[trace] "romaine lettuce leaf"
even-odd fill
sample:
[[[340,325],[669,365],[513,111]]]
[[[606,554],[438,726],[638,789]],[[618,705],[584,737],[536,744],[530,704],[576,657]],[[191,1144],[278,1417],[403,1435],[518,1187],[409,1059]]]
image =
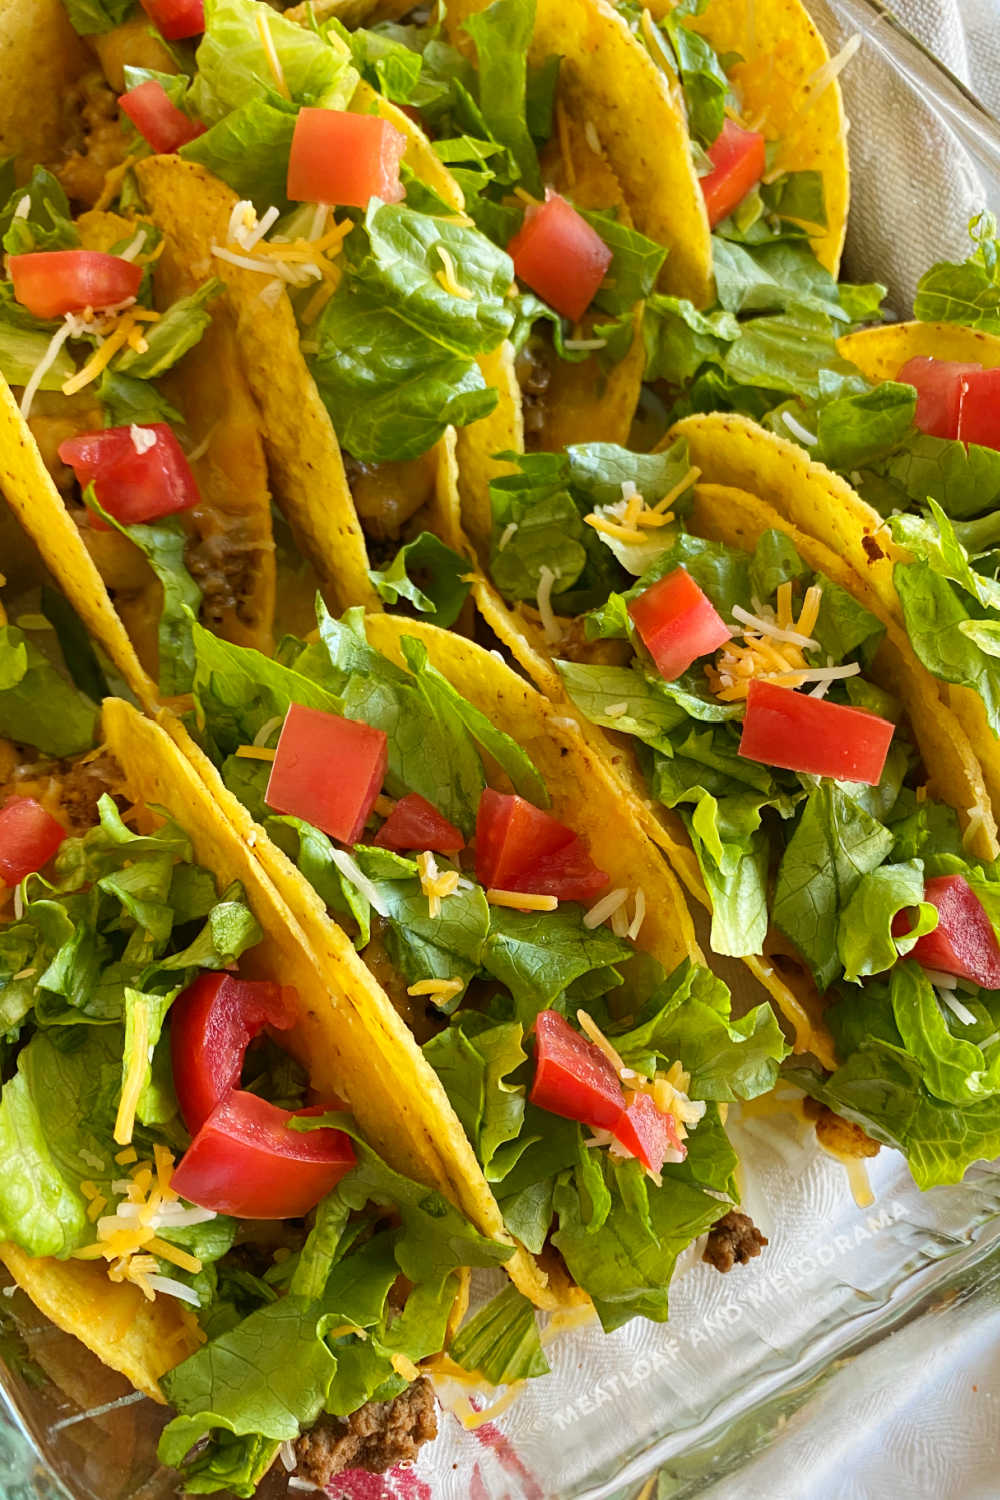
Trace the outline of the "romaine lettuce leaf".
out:
[[[550,1367],[542,1348],[534,1308],[528,1299],[513,1285],[509,1285],[461,1327],[449,1350],[450,1358],[470,1372],[478,1373],[493,1385],[501,1385],[550,1373]]]
[[[0,625],[0,735],[19,743],[31,745],[47,755],[63,757],[81,753],[92,747],[97,729],[97,705],[63,676],[22,630],[10,625]]]
[[[454,625],[468,596],[470,585],[465,579],[470,564],[431,533],[423,531],[418,537],[402,546],[385,569],[369,571],[369,576],[383,601],[391,607],[404,603],[409,605],[419,613],[433,616],[433,623],[445,629]]]
[[[269,14],[254,0],[205,0],[205,30],[196,55],[198,74],[191,91],[192,102],[198,114],[210,127],[241,106],[260,98],[276,86],[269,55],[258,23],[263,16],[289,97],[294,103],[345,110],[358,83],[358,74],[351,64],[350,49],[334,34],[324,37],[308,26],[299,25],[277,13]]]
[[[1000,244],[997,239],[996,219],[990,214],[982,213],[971,220],[970,229],[973,249],[969,257],[962,263],[938,262],[920,278],[914,303],[914,317],[925,322],[951,322],[990,333],[1000,333]]]

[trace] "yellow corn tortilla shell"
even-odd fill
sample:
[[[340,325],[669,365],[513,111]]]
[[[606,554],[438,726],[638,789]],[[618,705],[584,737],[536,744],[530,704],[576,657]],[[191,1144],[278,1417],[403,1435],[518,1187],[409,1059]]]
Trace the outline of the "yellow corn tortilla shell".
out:
[[[684,23],[707,38],[720,54],[733,53],[743,58],[729,69],[729,76],[742,103],[743,123],[782,144],[769,174],[790,171],[818,171],[823,179],[827,226],[810,237],[818,260],[836,276],[846,233],[850,181],[846,122],[840,85],[824,66],[830,61],[826,44],[800,0],[710,0],[705,11]],[[650,15],[658,19],[673,8],[672,0],[649,0]]]
[[[272,308],[259,300],[268,277],[211,256],[212,243],[225,245],[236,194],[197,163],[163,155],[138,162],[134,170],[151,219],[168,235],[186,246],[191,270],[205,278],[214,273],[226,283],[244,370],[260,412],[264,442],[279,503],[303,547],[316,564],[325,593],[341,607],[361,603],[376,609],[379,603],[368,578],[364,540],[347,483],[339,446],[328,414],[302,356],[298,330],[290,302],[283,292]]]
[[[140,10],[109,31],[91,36],[88,40],[95,52],[109,86],[118,94],[126,90],[124,70],[126,65],[176,75],[178,68],[172,53],[158,35],[145,12]]]
[[[328,915],[321,898],[236,799],[176,718],[167,711],[159,719],[184,761],[183,777],[170,762],[171,777],[183,782],[191,829],[196,822],[210,841],[201,848],[194,838],[196,856],[223,880],[241,879],[265,933],[265,943],[246,957],[299,990],[301,1014],[287,1044],[306,1066],[316,1089],[346,1098],[371,1144],[399,1171],[439,1189],[461,1208],[482,1233],[509,1243],[500,1212],[438,1078],[420,1050],[405,1023],[344,932]],[[518,1286],[540,1306],[550,1305],[552,1300],[531,1258],[519,1249],[506,1266]],[[143,799],[166,805],[162,787],[143,785]],[[133,725],[137,738],[157,733],[157,725]],[[133,743],[133,755],[146,748]]]
[[[37,163],[57,161],[65,149],[74,110],[74,83],[93,67],[93,57],[70,23],[63,0],[0,0],[0,157],[13,157],[19,182],[25,180]]]
[[[588,121],[594,127],[609,164],[621,184],[637,229],[670,249],[661,277],[662,290],[687,298],[700,307],[710,300],[712,284],[710,238],[703,198],[692,163],[683,110],[676,89],[632,35],[623,17],[605,0],[538,0],[529,61],[536,66],[555,54],[561,57],[558,97],[575,132],[584,135]],[[471,40],[461,27],[469,16],[485,9],[490,0],[453,0],[447,7],[445,23],[453,44],[470,53]]]
[[[495,455],[504,452],[524,452],[524,433],[521,394],[517,378],[512,346],[506,341],[496,349],[480,357],[478,363],[487,384],[498,391],[499,401],[493,412],[456,432],[461,504],[464,527],[478,555],[485,559],[488,555],[492,532],[492,511],[488,486],[493,479],[516,471],[516,464],[496,459]]]
[[[120,617],[110,599],[98,568],[83,544],[79,532],[49,474],[33,436],[25,424],[8,385],[0,375],[0,489],[26,532],[34,541],[48,569],[69,598],[89,631],[101,644],[139,701],[153,707],[157,697],[157,688],[144,669]]]
[[[839,339],[836,346],[840,355],[852,363],[872,382],[896,380],[903,365],[914,357],[930,357],[941,360],[980,364],[986,369],[1000,368],[1000,336],[948,323],[911,321],[862,330]]]
[[[41,1312],[59,1328],[77,1338],[106,1365],[123,1373],[137,1389],[161,1404],[166,1402],[158,1381],[167,1372],[198,1349],[205,1339],[191,1310],[176,1299],[160,1295],[151,1303],[134,1284],[110,1282],[104,1266],[91,1262],[29,1257],[19,1246],[6,1241],[0,1245],[0,1256],[15,1280]]]
[[[907,652],[924,686],[924,707],[920,717],[934,720],[943,705],[951,710],[979,763],[981,790],[959,807],[974,851],[996,847],[994,815],[1000,807],[1000,742],[990,728],[981,698],[972,689],[939,682],[918,662],[906,635],[904,618],[893,577],[894,565],[912,560],[908,552],[893,542],[882,518],[843,479],[812,459],[800,446],[767,432],[745,417],[715,414],[684,419],[673,427],[670,437],[686,437],[692,462],[699,467],[705,480],[765,495],[782,517],[816,538],[850,565],[854,579],[853,594],[885,624],[896,624],[906,639]],[[968,777],[950,782],[946,799],[957,807],[972,783]],[[940,758],[931,757],[929,767],[940,766]]]

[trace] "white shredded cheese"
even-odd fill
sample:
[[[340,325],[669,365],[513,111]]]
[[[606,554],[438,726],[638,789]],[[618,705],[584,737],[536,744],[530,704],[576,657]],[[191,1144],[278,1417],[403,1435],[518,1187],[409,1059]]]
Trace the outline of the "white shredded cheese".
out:
[[[355,886],[359,893],[367,899],[374,910],[384,918],[389,916],[389,910],[375,886],[363,873],[355,860],[346,851],[334,848],[330,852],[332,859],[340,870]]]
[[[961,1024],[967,1026],[975,1025],[977,1019],[971,1010],[966,1006],[948,989],[937,987],[940,1001],[951,1010]]]
[[[760,615],[755,615],[741,606],[734,605],[731,612],[734,619],[758,633],[765,636],[799,646],[803,650],[818,650],[818,641],[792,630],[780,627],[772,621]]]
[[[587,119],[584,128],[584,133],[587,144],[594,155],[601,155],[601,143],[595,126],[592,120]]]
[[[604,711],[604,716],[611,719],[619,718],[627,714],[629,709],[629,703],[624,700],[611,705],[607,705]]]
[[[627,888],[616,888],[599,899],[585,914],[583,918],[583,926],[588,929],[593,929],[605,922],[608,918],[624,904],[627,899],[628,893]]]
[[[281,1443],[279,1450],[279,1455],[282,1465],[286,1471],[290,1473],[294,1471],[297,1465],[296,1457],[293,1443],[287,1440]]]
[[[564,339],[564,347],[571,352],[580,352],[595,351],[606,347],[607,340],[599,338],[582,338],[578,339]]]
[[[54,334],[45,353],[35,368],[24,389],[19,407],[21,415],[25,420],[29,418],[33,401],[46,375],[55,362],[63,345],[71,334],[71,325],[67,320]]]
[[[151,450],[157,444],[157,434],[148,427],[142,427],[136,424],[131,424],[129,430],[130,439],[137,455],[141,455]]]
[[[19,921],[23,918],[24,912],[24,901],[20,885],[14,889],[13,908],[15,919]]]
[[[551,597],[553,586],[558,576],[549,566],[543,565],[539,571],[539,583],[537,595],[537,605],[546,642],[555,643],[561,640],[561,631],[551,605]]]
[[[633,916],[626,935],[631,941],[635,941],[638,937],[646,915],[646,897],[643,889],[640,887],[636,889]]]
[[[126,248],[126,249],[120,252],[120,258],[132,262],[135,258],[142,250],[146,242],[147,236],[147,229],[141,228]]]
[[[265,748],[274,730],[280,727],[284,722],[282,716],[274,716],[266,721],[257,732],[252,741],[253,746]]]
[[[512,521],[506,525],[498,540],[497,547],[497,551],[503,551],[516,533],[518,529],[518,523]]]
[[[803,85],[802,90],[803,94],[812,93],[814,103],[836,79],[842,70],[858,51],[862,41],[861,33],[855,33],[837,54],[820,66]]]
[[[13,219],[27,219],[30,213],[31,202],[30,195],[26,193],[20,199],[14,211]]]
[[[168,1276],[157,1274],[150,1274],[147,1279],[153,1290],[175,1298],[196,1307],[200,1307],[200,1299],[197,1293],[190,1287],[176,1279]]]
[[[809,447],[815,446],[818,441],[818,437],[807,429],[800,423],[787,411],[782,411],[782,420],[788,429],[798,441]]]

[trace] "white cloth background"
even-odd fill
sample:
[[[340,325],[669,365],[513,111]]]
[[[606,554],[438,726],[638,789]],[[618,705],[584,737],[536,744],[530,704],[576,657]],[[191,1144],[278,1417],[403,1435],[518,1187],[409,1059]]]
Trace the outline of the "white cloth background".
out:
[[[854,281],[880,281],[890,287],[890,306],[898,315],[907,315],[920,274],[937,259],[962,259],[968,252],[967,221],[984,207],[1000,214],[1000,131],[881,16],[870,0],[808,0],[809,7],[833,51],[861,31],[864,43],[840,76],[851,126],[852,208],[843,272]],[[885,0],[885,6],[1000,119],[1000,0]]]

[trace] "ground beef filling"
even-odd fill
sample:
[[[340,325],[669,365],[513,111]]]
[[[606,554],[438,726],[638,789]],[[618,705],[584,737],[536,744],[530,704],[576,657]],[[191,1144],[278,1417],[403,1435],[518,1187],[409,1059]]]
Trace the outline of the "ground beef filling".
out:
[[[64,825],[70,835],[82,835],[98,822],[97,804],[102,795],[119,791],[122,773],[113,758],[104,752],[88,760],[42,760],[22,762],[9,772],[5,779],[0,773],[0,806],[10,796],[33,797]]]
[[[706,1247],[702,1259],[722,1273],[728,1272],[737,1264],[743,1264],[759,1255],[768,1242],[755,1226],[749,1216],[739,1210],[730,1210],[710,1229]]]
[[[76,116],[77,124],[64,160],[51,166],[72,204],[88,208],[94,207],[102,195],[107,174],[125,160],[129,143],[121,124],[117,98],[101,74],[96,72],[86,76],[77,87]]]
[[[352,497],[366,536],[376,542],[400,540],[406,526],[433,498],[437,479],[437,456],[433,449],[416,459],[367,464],[348,454],[344,455],[345,471]]]
[[[391,1402],[370,1402],[346,1419],[324,1416],[312,1430],[302,1435],[294,1444],[299,1476],[323,1489],[333,1476],[346,1470],[360,1469],[379,1474],[415,1457],[420,1447],[437,1436],[436,1406],[431,1383],[422,1376]]]
[[[522,397],[522,414],[526,449],[538,448],[538,437],[544,427],[546,414],[545,399],[552,378],[550,362],[554,352],[541,339],[532,337],[521,349],[516,358],[515,371]]]

